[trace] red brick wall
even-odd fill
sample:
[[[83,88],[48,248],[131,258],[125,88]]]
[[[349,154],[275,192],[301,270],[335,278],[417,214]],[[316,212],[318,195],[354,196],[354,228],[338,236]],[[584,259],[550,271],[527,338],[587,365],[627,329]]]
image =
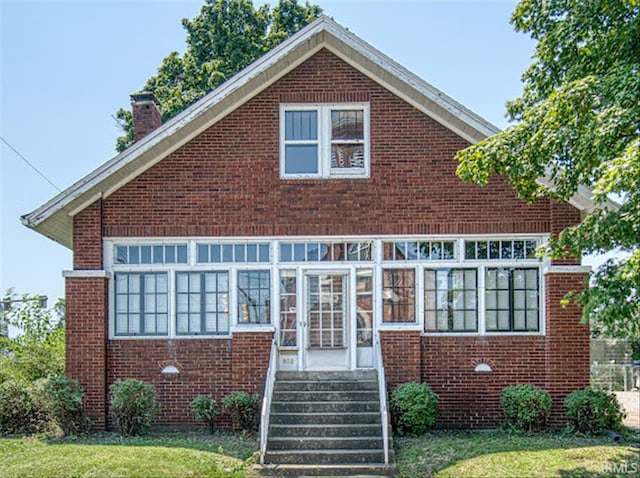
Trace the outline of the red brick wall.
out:
[[[98,200],[79,213],[74,217],[73,240],[73,266],[75,270],[99,270],[103,268],[102,247],[102,201]]]
[[[519,200],[510,187],[497,177],[484,187],[462,183],[456,175],[455,151],[468,146],[467,142],[389,92],[328,52],[322,51],[295,70],[105,200],[103,214],[105,236],[194,236],[327,235],[550,232],[551,226],[548,200],[531,205]],[[371,121],[371,179],[281,180],[279,176],[279,104],[298,101],[369,101]]]
[[[388,392],[392,392],[399,384],[412,381],[417,382],[421,382],[421,351],[420,347],[421,339],[421,331],[381,331],[381,346]]]
[[[545,367],[547,372],[545,387],[551,394],[554,400],[553,419],[555,423],[563,422],[565,410],[562,403],[564,399],[571,391],[584,388],[590,384],[589,325],[580,324],[581,310],[574,305],[563,307],[561,301],[567,292],[574,290],[581,290],[585,285],[586,273],[552,273],[545,276],[546,309],[547,317],[547,323]]]
[[[444,428],[489,428],[497,426],[503,418],[499,402],[499,398],[502,388],[511,385],[530,383],[541,387],[545,386],[545,338],[540,336],[464,337],[438,337],[430,336],[422,338],[422,381],[428,384],[439,397],[439,413],[436,426]],[[486,363],[492,368],[492,372],[475,372],[475,366],[481,363]]]
[[[106,278],[70,277],[66,278],[66,313],[65,322],[66,344],[66,376],[78,380],[85,392],[86,401],[85,405],[89,416],[99,430],[105,427],[105,421],[106,403],[105,399],[106,389],[106,374],[105,365],[106,361],[108,282]]]

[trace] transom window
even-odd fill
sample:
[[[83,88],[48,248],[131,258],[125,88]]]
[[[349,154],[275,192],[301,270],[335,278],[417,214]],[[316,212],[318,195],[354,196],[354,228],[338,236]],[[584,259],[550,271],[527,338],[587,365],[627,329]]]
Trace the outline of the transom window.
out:
[[[488,259],[492,260],[519,259],[535,259],[535,249],[539,246],[538,241],[534,240],[494,240],[492,241],[465,241],[465,258],[469,260],[483,260]]]
[[[455,256],[455,245],[454,241],[393,241],[393,242],[383,242],[383,259],[393,261],[418,261],[453,260]]]
[[[217,244],[205,244],[197,243],[197,263],[262,263],[270,261],[270,247],[268,243],[239,243]]]
[[[331,105],[301,105],[281,106],[281,126],[280,131],[281,153],[281,177],[290,178],[367,177],[369,173],[369,117],[369,109],[367,104],[347,104]]]
[[[365,242],[311,242],[289,243],[285,242],[280,244],[280,260],[283,262],[325,262],[364,261],[368,261],[372,260],[372,251],[373,243],[369,241]]]
[[[186,264],[188,259],[186,244],[172,245],[153,244],[151,245],[119,245],[115,246],[115,264],[129,264],[133,265],[142,264]]]

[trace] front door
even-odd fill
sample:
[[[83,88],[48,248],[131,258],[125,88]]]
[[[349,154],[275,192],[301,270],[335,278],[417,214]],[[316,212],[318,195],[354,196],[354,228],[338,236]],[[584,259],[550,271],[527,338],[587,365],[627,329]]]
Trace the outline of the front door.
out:
[[[310,272],[305,274],[305,286],[303,332],[304,341],[303,350],[303,367],[307,370],[339,370],[349,369],[350,364],[349,341],[349,295],[348,291],[349,277],[346,272]]]

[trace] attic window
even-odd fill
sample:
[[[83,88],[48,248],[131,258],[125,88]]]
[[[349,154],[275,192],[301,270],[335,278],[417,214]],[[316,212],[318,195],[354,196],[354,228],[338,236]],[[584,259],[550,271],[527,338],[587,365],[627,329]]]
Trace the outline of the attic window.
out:
[[[280,114],[281,178],[302,178],[369,177],[369,109],[367,104],[341,104],[339,105],[282,105]]]

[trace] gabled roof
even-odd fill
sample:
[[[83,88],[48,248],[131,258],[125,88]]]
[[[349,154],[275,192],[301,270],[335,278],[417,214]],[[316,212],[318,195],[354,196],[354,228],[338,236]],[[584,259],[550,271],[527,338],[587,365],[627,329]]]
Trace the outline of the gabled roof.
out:
[[[241,71],[187,109],[32,212],[22,217],[22,223],[68,248],[72,248],[73,216],[100,198],[107,197],[182,146],[277,81],[323,48],[327,49],[362,73],[471,143],[476,143],[500,130],[482,118],[403,67],[326,16],[321,16]],[[593,201],[585,196],[573,205],[582,210],[593,208]]]

